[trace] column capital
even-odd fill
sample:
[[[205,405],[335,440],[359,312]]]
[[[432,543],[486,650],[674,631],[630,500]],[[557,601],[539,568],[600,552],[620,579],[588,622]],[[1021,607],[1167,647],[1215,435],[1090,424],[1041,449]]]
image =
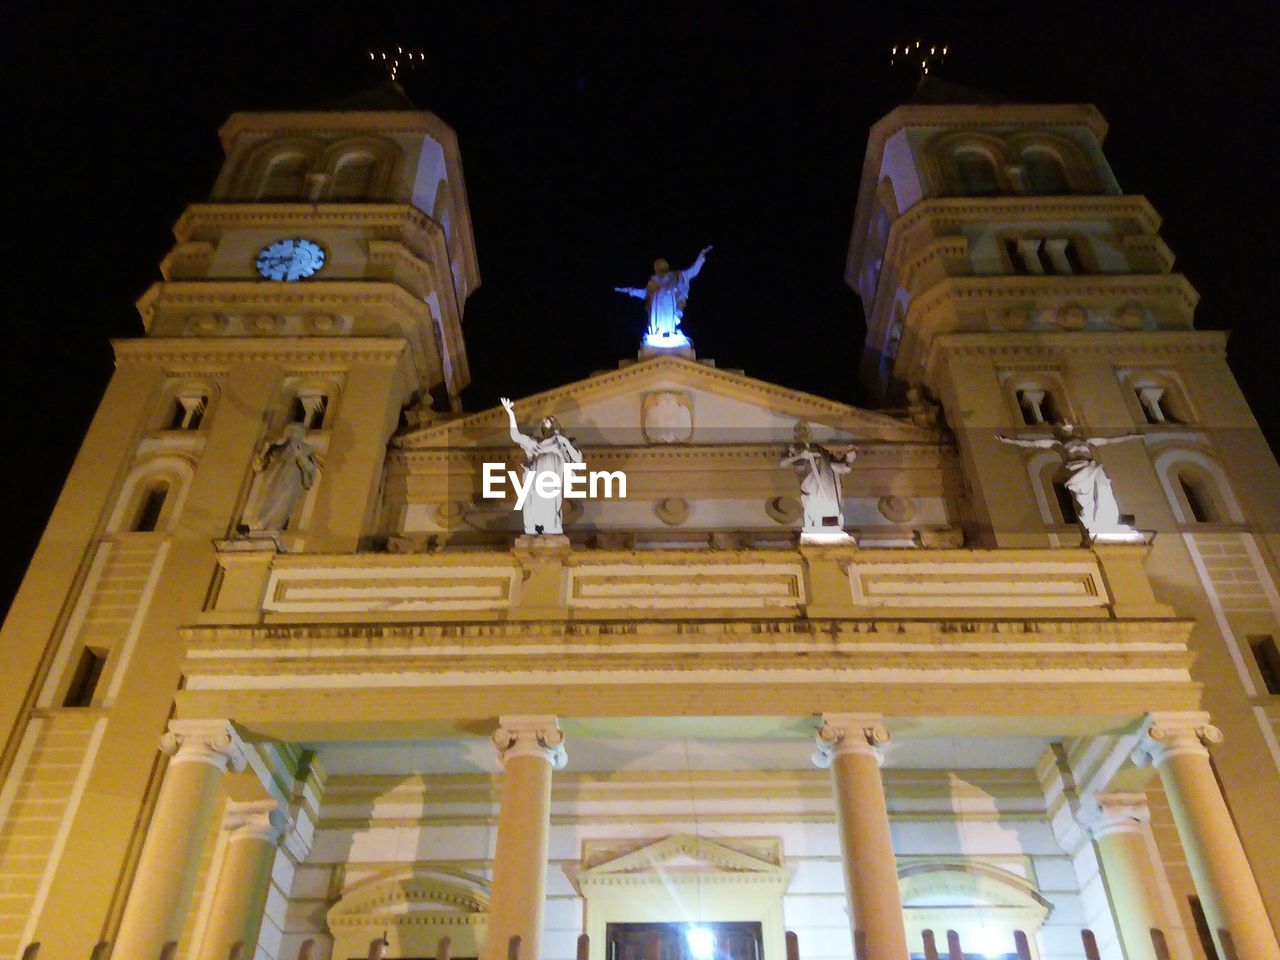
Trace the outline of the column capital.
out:
[[[1223,738],[1221,730],[1209,722],[1209,714],[1202,712],[1185,712],[1181,713],[1154,713],[1149,715],[1133,755],[1134,762],[1140,765],[1153,765],[1158,767],[1171,757],[1186,755],[1209,757],[1207,746],[1221,742]]]
[[[222,771],[240,772],[248,764],[245,745],[230,722],[225,720],[171,720],[166,733],[160,737],[159,749],[171,757],[170,765],[186,762],[201,762],[209,764]]]
[[[249,839],[259,840],[274,845],[292,825],[287,813],[276,799],[257,801],[227,803],[224,814],[223,828],[231,833],[231,842]]]
[[[564,735],[558,726],[558,718],[553,715],[527,715],[523,716],[503,716],[499,718],[499,725],[492,735],[492,740],[497,750],[500,764],[504,766],[512,757],[535,756],[548,762],[553,770],[563,769],[567,763],[567,755],[564,745]]]
[[[879,714],[824,713],[821,725],[816,732],[815,749],[812,758],[815,765],[824,769],[829,767],[836,756],[853,753],[874,757],[879,765],[883,763],[883,754],[879,746],[889,741],[890,735]]]
[[[1145,795],[1138,793],[1100,793],[1084,798],[1076,817],[1077,821],[1097,840],[1110,835],[1120,833],[1142,833],[1142,824],[1149,822],[1151,816]]]

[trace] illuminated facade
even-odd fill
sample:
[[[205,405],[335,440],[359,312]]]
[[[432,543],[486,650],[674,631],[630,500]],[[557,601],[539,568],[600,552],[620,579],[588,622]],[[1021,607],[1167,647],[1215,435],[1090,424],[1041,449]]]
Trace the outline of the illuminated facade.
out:
[[[388,89],[343,111],[233,115],[221,132],[228,159],[208,201],[186,208],[158,282],[139,301],[147,336],[116,342],[117,368],[3,630],[0,955],[39,959],[338,960],[443,956],[561,960],[783,960],[791,931],[803,960],[948,955],[1049,959],[1178,960],[1279,959],[1280,603],[1275,579],[1280,473],[1226,365],[1223,334],[1193,329],[1194,289],[1173,267],[1149,202],[1120,192],[1101,150],[1105,123],[1093,107],[909,103],[871,128],[846,272],[869,317],[863,376],[885,409],[863,410],[724,370],[688,351],[642,350],[638,359],[514,403],[521,425],[554,415],[593,469],[626,473],[626,499],[564,501],[565,537],[523,536],[519,512],[479,495],[484,462],[517,463],[502,408],[463,414],[456,397],[468,381],[462,307],[480,280],[454,133]],[[1122,509],[1152,542],[1090,543],[1072,520],[1058,452],[1001,445],[997,434],[1047,438],[1066,419],[1095,436],[1142,435],[1098,453]],[[800,543],[800,483],[781,457],[801,423],[827,449],[857,453],[841,483],[847,543]],[[287,435],[316,466],[314,481],[287,490],[284,530],[265,520],[273,442]]]

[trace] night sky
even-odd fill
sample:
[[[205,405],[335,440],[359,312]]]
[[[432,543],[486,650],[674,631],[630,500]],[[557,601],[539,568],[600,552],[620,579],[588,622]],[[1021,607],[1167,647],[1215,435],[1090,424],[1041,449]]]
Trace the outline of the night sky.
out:
[[[409,96],[457,129],[483,277],[463,320],[473,380],[463,399],[471,410],[582,377],[634,354],[643,324],[642,305],[612,292],[614,285],[643,285],[657,255],[684,267],[705,243],[716,246],[694,287],[684,324],[700,355],[760,378],[857,404],[862,399],[856,373],[863,329],[861,306],[841,277],[869,125],[909,94],[917,76],[889,68],[889,47],[916,38],[950,45],[940,78],[1024,101],[1094,102],[1111,124],[1105,148],[1123,189],[1148,196],[1165,221],[1162,233],[1200,294],[1199,326],[1232,329],[1232,363],[1275,448],[1280,440],[1271,328],[1280,293],[1274,120],[1280,28],[1273,4],[1093,3],[876,4],[855,0],[838,3],[420,3],[399,4],[141,4],[111,15],[105,6],[25,6],[25,27],[8,23],[8,241],[3,391],[5,560],[0,567],[0,610],[7,607],[112,369],[108,339],[143,333],[133,302],[154,280],[183,206],[206,198],[222,160],[216,130],[234,110],[302,108],[378,84],[366,50],[397,43],[426,51],[426,68],[402,78]]]

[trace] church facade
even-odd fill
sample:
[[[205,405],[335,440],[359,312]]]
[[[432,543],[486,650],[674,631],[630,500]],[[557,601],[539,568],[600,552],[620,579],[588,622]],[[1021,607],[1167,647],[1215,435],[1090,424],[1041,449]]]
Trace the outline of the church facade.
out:
[[[1102,149],[1107,124],[1092,106],[917,102],[898,107],[870,129],[845,275],[869,317],[862,373],[878,409],[861,409],[722,369],[682,342],[493,409],[464,413],[457,397],[470,380],[462,316],[480,280],[458,145],[451,128],[391,90],[335,111],[234,114],[221,131],[227,159],[209,200],[184,210],[159,281],[138,301],[146,335],[114,342],[117,367],[0,636],[6,664],[0,689],[0,954],[25,960],[446,960],[937,960],[1280,960],[1280,594],[1277,589],[1280,472],[1226,363],[1224,334],[1194,327],[1196,292],[1175,267],[1148,200],[1120,191]],[[530,443],[562,435],[591,469],[625,476],[626,495],[564,499],[527,530],[514,499],[483,496],[486,463],[522,474],[512,423]]]

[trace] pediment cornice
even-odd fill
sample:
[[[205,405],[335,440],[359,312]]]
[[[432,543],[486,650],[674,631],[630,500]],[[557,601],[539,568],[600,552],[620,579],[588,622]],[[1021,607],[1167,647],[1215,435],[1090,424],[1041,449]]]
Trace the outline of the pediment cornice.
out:
[[[646,384],[671,381],[763,407],[776,413],[845,430],[856,435],[878,440],[928,442],[937,440],[936,433],[895,418],[672,355],[652,357],[515,401],[516,416],[522,421],[533,420],[599,399],[643,388]],[[505,432],[508,417],[500,406],[455,419],[425,426],[397,438],[393,443],[400,448],[417,449],[458,443],[469,437]]]
[[[788,878],[785,869],[776,862],[771,862],[708,839],[687,834],[675,834],[584,870],[577,874],[576,880],[579,887],[645,884],[680,882],[682,873],[690,882],[765,882],[786,883]],[[665,869],[671,862],[691,859],[695,866],[681,865],[680,873]]]

